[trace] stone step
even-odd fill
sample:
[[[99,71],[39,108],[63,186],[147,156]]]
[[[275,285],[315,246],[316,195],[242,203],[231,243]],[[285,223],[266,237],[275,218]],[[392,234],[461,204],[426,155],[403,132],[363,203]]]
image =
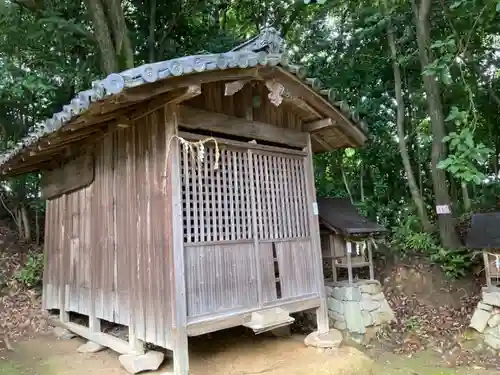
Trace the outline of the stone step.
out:
[[[252,313],[251,320],[247,323],[242,325],[251,329],[257,334],[265,332],[281,327],[291,324],[296,320],[289,315],[289,314],[286,310],[279,308],[274,308],[270,309],[262,310]]]

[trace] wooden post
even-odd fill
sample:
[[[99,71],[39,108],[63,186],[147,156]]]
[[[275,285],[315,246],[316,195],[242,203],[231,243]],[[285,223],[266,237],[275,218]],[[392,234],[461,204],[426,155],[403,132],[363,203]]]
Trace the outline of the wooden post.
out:
[[[250,172],[250,190],[251,198],[252,220],[252,229],[254,241],[254,246],[255,262],[257,282],[257,298],[259,306],[262,306],[263,302],[262,291],[263,289],[262,284],[262,280],[260,247],[258,237],[257,210],[256,199],[257,199],[255,190],[254,181],[255,176],[253,170],[254,164],[253,157],[254,153],[250,149],[247,152],[248,159],[248,163],[247,167]]]
[[[328,310],[326,302],[326,295],[322,262],[322,253],[320,241],[320,233],[317,204],[316,199],[316,194],[312,154],[311,139],[309,134],[307,134],[307,145],[306,149],[307,155],[304,159],[304,164],[306,175],[306,198],[308,206],[307,208],[309,220],[312,251],[314,256],[314,260],[317,288],[320,298],[320,307],[316,310],[317,322],[317,327],[319,334],[329,332],[329,325]]]
[[[347,258],[348,280],[349,285],[351,285],[353,282],[352,260],[351,258],[352,250],[352,245],[351,241],[347,240],[346,242]]]
[[[373,263],[372,248],[372,239],[371,237],[366,240],[368,242],[366,242],[368,253],[369,268],[369,272],[370,280],[375,280]]]
[[[133,351],[135,353],[139,355],[144,354],[145,351],[143,343],[138,339],[135,333],[135,331],[132,325],[130,325],[129,328],[129,345]]]
[[[173,279],[174,297],[175,301],[174,305],[173,328],[174,337],[173,348],[173,353],[174,375],[189,375],[189,369],[188,338],[187,333],[187,313],[186,290],[184,271],[185,262],[184,255],[183,224],[183,217],[181,185],[179,153],[180,153],[179,144],[177,141],[172,141],[168,158],[170,165],[166,167],[170,170],[172,197],[172,245],[173,259],[174,275]],[[166,118],[170,120],[166,123],[167,128],[172,127],[173,133],[177,134],[177,108],[172,105],[167,105],[166,109]],[[167,131],[167,136],[172,135],[172,131]]]
[[[483,251],[483,257],[485,269],[486,283],[488,288],[492,286],[491,279],[490,269],[489,264],[489,256],[487,252],[485,251]]]
[[[335,254],[335,239],[334,235],[330,234],[329,237],[329,245],[331,258],[332,270],[332,277],[334,282],[337,282],[338,278],[337,277],[336,263]]]
[[[66,266],[67,263],[66,262],[68,250],[68,243],[66,240],[66,228],[68,209],[67,211],[68,201],[68,195],[59,198],[59,203],[58,207],[59,211],[60,228],[59,247],[59,267],[58,272],[60,273],[59,282],[59,303],[60,321],[64,323],[69,322],[69,314],[66,310],[67,292],[67,280],[68,282],[67,274],[69,271]]]

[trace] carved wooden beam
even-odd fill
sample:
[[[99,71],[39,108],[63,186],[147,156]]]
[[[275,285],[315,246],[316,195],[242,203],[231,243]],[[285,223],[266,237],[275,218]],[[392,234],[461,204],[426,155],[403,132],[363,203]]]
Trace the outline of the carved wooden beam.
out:
[[[227,96],[231,96],[233,95],[242,89],[250,80],[239,80],[237,81],[229,82],[225,84],[225,91],[224,95]]]
[[[329,127],[336,126],[336,123],[330,118],[325,118],[323,119],[306,123],[303,124],[303,131],[312,132],[318,131],[325,128]]]
[[[271,103],[276,106],[279,106],[282,102],[284,98],[285,91],[285,87],[280,83],[274,80],[270,81],[266,81],[265,84],[269,91],[268,97]]]
[[[358,147],[364,144],[366,137],[364,133],[357,127],[339,110],[335,108],[325,99],[319,94],[305,84],[293,74],[278,67],[260,69],[260,73],[263,79],[273,79],[279,82],[294,96],[305,100],[310,105],[325,116],[334,119],[345,135],[348,139],[351,146]]]
[[[185,106],[180,106],[179,111],[179,125],[189,129],[209,130],[214,132],[243,137],[288,145],[295,147],[304,147],[307,142],[306,134],[296,130],[277,127],[273,125],[245,119]]]

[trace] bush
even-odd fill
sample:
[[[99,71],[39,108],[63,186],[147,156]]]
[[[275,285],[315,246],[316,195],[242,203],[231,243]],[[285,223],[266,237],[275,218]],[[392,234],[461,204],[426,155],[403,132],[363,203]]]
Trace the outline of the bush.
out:
[[[435,249],[433,253],[430,254],[430,260],[435,263],[439,265],[443,271],[448,277],[455,278],[461,277],[465,276],[467,272],[470,268],[472,264],[472,260],[470,255],[467,250],[464,249],[450,250],[440,247]]]
[[[42,281],[44,261],[44,257],[43,253],[30,252],[28,255],[27,260],[23,267],[15,274],[15,279],[30,288],[36,286],[40,285]]]
[[[445,275],[451,278],[464,277],[472,265],[471,255],[464,249],[446,249],[440,246],[434,234],[422,232],[419,227],[418,219],[414,216],[410,215],[401,227],[394,228],[390,246],[399,250],[402,255],[405,256],[416,253],[420,253],[428,257],[431,262],[440,266]]]

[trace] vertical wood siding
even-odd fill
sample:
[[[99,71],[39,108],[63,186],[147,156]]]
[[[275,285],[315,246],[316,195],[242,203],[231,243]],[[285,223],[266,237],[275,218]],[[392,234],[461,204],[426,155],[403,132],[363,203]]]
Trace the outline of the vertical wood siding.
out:
[[[47,265],[44,276],[44,309],[59,308],[63,302],[65,310],[90,315],[93,311],[97,318],[125,325],[133,325],[137,338],[167,348],[172,348],[171,292],[169,271],[172,260],[170,230],[171,200],[168,195],[167,140],[174,128],[165,124],[165,115],[162,109],[139,120],[135,126],[108,135],[95,146],[95,180],[90,186],[47,202],[45,253]]]
[[[234,309],[252,308],[258,305],[256,271],[254,266],[253,243],[246,244],[227,244],[200,246],[185,246],[186,258],[186,281],[188,316],[193,317],[205,314],[215,314]]]

